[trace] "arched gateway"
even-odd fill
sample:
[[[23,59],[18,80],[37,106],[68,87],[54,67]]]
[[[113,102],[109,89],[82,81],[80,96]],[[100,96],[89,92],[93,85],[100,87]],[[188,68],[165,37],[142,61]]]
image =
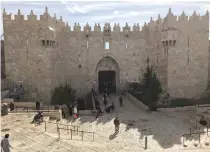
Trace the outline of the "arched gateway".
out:
[[[110,93],[116,93],[119,88],[119,81],[120,69],[116,61],[111,57],[107,56],[103,58],[98,62],[98,63],[96,67],[97,79],[97,87],[99,92],[102,93],[105,89],[106,88],[108,89]]]

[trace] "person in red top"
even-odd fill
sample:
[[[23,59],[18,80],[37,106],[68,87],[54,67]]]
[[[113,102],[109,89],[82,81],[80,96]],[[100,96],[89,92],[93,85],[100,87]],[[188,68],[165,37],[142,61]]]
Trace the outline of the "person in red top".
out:
[[[118,133],[119,131],[119,127],[120,123],[118,117],[117,117],[114,119],[115,131],[116,132]]]

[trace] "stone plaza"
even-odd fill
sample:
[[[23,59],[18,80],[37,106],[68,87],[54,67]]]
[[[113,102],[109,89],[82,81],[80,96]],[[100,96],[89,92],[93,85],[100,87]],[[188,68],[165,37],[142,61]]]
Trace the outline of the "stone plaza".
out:
[[[30,124],[31,120],[33,119],[34,113],[10,113],[9,115],[1,117],[1,121],[2,133],[9,133],[11,137],[10,139],[13,147],[12,152],[19,152],[27,151],[34,152],[84,152],[82,151],[91,152],[118,152],[116,151],[125,152],[129,151],[136,152],[142,151],[155,152],[165,152],[163,151],[172,152],[207,152],[210,150],[210,146],[207,146],[206,143],[210,143],[210,139],[208,135],[204,134],[201,135],[201,142],[199,143],[198,135],[193,135],[184,143],[188,146],[183,146],[182,134],[189,134],[189,128],[192,128],[192,132],[199,131],[195,129],[195,127],[189,120],[195,118],[195,111],[171,112],[153,112],[149,113],[133,105],[126,96],[124,99],[124,107],[119,107],[117,96],[111,96],[109,101],[114,101],[116,106],[116,110],[114,113],[104,114],[96,120],[95,116],[82,116],[77,120],[73,122],[71,117],[68,119],[57,122],[61,124],[76,125],[80,126],[80,130],[92,132],[95,132],[94,141],[92,141],[92,134],[84,134],[83,142],[80,135],[73,134],[72,141],[70,134],[69,135],[65,129],[60,132],[60,139],[58,138],[58,134],[56,130],[56,124],[47,123],[46,132],[44,123],[38,126],[34,126],[34,124]],[[113,119],[118,116],[121,124],[119,133],[115,136],[114,129]],[[147,149],[145,149],[145,137],[149,138],[148,139]],[[50,119],[46,117],[45,120]],[[199,146],[195,146],[196,143]]]

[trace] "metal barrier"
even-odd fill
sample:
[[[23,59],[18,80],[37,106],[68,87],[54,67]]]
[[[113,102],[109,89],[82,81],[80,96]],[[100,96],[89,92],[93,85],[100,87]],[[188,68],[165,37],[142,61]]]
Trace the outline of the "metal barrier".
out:
[[[77,131],[77,135],[79,133],[81,133],[81,138],[83,142],[84,136],[85,133],[92,134],[92,141],[94,141],[94,138],[95,132],[91,132],[83,131],[76,130],[63,128],[58,128],[58,138],[60,139],[61,134],[60,136],[60,130],[67,130],[67,131],[69,135],[69,130],[71,134],[71,141],[73,138],[72,139],[73,133],[73,131]]]
[[[201,134],[205,134],[207,132],[202,131],[204,132],[199,132],[201,131],[194,133],[184,134],[182,135],[183,139],[183,146],[185,146],[184,141],[185,143],[185,138],[186,138],[194,134],[195,136],[197,133],[199,142],[199,144],[201,139],[200,138]]]
[[[66,129],[70,129],[70,127],[73,127],[73,131],[74,129],[77,133],[78,136],[78,133],[80,126],[72,125],[63,124],[54,122],[46,121],[44,121],[45,125],[45,131],[47,131],[47,123],[49,123],[56,124],[57,134],[58,132],[58,128],[60,128],[59,125],[62,126],[66,126]]]
[[[95,132],[80,131],[80,129],[79,131],[80,126],[72,125],[70,125],[58,123],[48,121],[44,121],[45,125],[45,131],[47,131],[47,123],[49,123],[56,124],[56,128],[58,135],[59,140],[60,138],[60,130],[66,130],[68,135],[70,132],[71,138],[72,141],[73,137],[73,133],[76,133],[78,136],[80,132],[81,134],[81,138],[83,142],[84,136],[85,133],[92,134],[92,141],[94,141],[94,138]],[[65,126],[67,128],[62,128],[61,126]]]
[[[195,136],[197,133],[199,142],[199,144],[201,139],[200,138],[201,134],[207,134],[207,136],[210,131],[209,130],[210,120],[207,125],[207,131],[206,131],[192,132],[192,128],[189,128],[189,133],[188,134],[184,134],[182,135],[183,139],[183,146],[185,146],[184,141],[185,143],[185,138],[190,137],[194,134]],[[196,122],[196,130],[197,128],[197,123],[199,122]]]

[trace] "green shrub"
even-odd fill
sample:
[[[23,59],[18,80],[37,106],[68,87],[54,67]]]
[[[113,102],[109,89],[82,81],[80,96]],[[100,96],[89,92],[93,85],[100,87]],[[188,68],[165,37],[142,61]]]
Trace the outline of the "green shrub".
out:
[[[146,71],[143,73],[142,86],[142,91],[141,100],[152,109],[156,106],[156,102],[158,101],[160,93],[162,92],[161,84],[152,66],[150,68],[148,64]]]
[[[72,85],[68,85],[62,86],[62,85],[60,86],[55,88],[52,94],[51,99],[51,104],[54,105],[72,104],[76,99],[76,90],[75,90],[70,86]]]
[[[142,79],[140,83],[134,85],[133,90],[130,90],[129,93],[130,93],[139,100],[143,102],[146,105],[152,110],[156,109],[156,104],[159,99],[159,97],[162,91],[161,84],[155,72],[153,67],[151,66],[149,66],[149,60],[147,60],[148,64],[146,70],[147,71],[143,71],[143,75]]]

